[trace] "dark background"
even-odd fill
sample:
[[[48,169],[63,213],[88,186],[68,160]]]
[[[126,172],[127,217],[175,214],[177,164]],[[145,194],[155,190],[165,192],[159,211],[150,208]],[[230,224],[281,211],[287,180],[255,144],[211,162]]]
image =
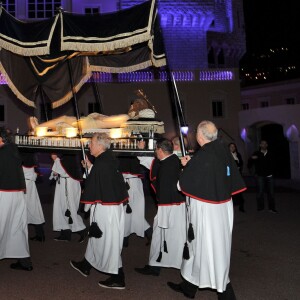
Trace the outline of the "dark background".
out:
[[[278,0],[243,0],[245,24],[247,52],[242,59],[240,63],[240,74],[242,86],[286,80],[300,77],[300,64],[299,53],[300,49],[299,18],[299,11],[297,7],[297,1],[289,0],[282,1]],[[264,73],[266,78],[257,78],[259,73]],[[252,75],[250,78],[245,76],[247,73]]]

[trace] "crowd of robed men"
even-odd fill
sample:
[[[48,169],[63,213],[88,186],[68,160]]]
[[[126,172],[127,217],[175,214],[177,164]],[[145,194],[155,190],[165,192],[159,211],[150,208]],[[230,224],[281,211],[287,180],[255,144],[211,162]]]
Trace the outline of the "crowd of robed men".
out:
[[[87,171],[83,192],[78,194],[84,209],[90,213],[90,221],[86,251],[82,260],[78,262],[71,260],[70,266],[87,278],[93,268],[110,275],[107,279],[98,283],[102,288],[125,289],[125,273],[122,266],[122,249],[129,235],[134,232],[138,235],[152,237],[148,262],[143,268],[134,268],[139,274],[159,276],[161,267],[172,267],[180,270],[183,281],[179,283],[167,282],[168,287],[188,298],[194,298],[198,288],[211,288],[217,292],[218,299],[236,299],[229,276],[233,219],[233,210],[232,195],[242,192],[246,189],[244,181],[228,148],[218,137],[218,131],[214,123],[203,120],[197,127],[196,139],[201,148],[191,157],[187,155],[179,159],[174,150],[172,142],[166,139],[157,140],[154,158],[139,157],[139,163],[149,169],[150,182],[156,196],[157,212],[153,222],[153,230],[147,222],[141,209],[136,210],[137,202],[132,201],[136,195],[141,195],[142,188],[141,175],[128,169],[119,171],[120,163],[110,150],[110,139],[106,134],[98,133],[94,134],[89,145],[90,153],[94,158],[92,162],[86,158],[82,163]],[[3,208],[0,213],[1,221],[0,235],[1,239],[0,258],[17,258],[17,262],[10,265],[12,269],[32,271],[33,267],[29,254],[27,209],[24,191],[27,191],[22,168],[22,159],[16,146],[10,141],[8,131],[1,128],[0,143],[0,203]],[[64,160],[55,155],[51,174],[56,178],[55,198],[60,199],[65,196],[64,204],[53,208],[53,229],[61,233],[55,240],[62,241],[68,240],[72,231],[80,234],[80,243],[86,236],[87,230],[71,201],[70,193],[75,190],[69,183],[70,179],[76,180],[76,174],[68,174]],[[35,240],[42,239],[37,228]],[[138,145],[143,148],[143,140]],[[7,171],[11,172],[8,178]]]

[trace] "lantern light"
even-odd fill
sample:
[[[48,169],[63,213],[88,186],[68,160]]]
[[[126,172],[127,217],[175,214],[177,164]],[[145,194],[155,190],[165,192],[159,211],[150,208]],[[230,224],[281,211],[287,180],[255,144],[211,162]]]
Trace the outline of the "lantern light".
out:
[[[36,127],[35,130],[36,136],[41,137],[47,135],[47,133],[48,127]]]
[[[76,128],[71,127],[69,128],[65,128],[65,134],[67,138],[69,138],[76,137],[77,135],[78,129]]]

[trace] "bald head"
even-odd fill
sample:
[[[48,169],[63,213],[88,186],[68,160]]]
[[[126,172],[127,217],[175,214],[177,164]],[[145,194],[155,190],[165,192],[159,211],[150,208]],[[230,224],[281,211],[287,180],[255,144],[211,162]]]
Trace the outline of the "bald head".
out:
[[[204,120],[205,121],[200,122],[197,128],[197,140],[200,146],[202,146],[207,143],[211,142],[217,139],[218,131],[214,123],[213,122]]]

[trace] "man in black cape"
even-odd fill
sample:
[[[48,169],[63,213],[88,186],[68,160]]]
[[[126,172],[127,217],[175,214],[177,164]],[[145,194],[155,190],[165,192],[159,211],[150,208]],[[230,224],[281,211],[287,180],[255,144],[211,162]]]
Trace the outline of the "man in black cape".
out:
[[[186,239],[185,212],[185,197],[177,188],[177,184],[181,170],[181,166],[180,161],[177,155],[173,153],[173,146],[172,142],[166,139],[157,140],[156,147],[156,157],[151,165],[150,172],[150,177],[151,185],[154,190],[156,197],[158,209],[153,224],[153,231],[149,259],[149,263],[142,268],[134,268],[139,274],[148,275],[158,276],[160,272],[161,267],[164,267],[180,269],[184,244]]]
[[[185,166],[179,180],[179,186],[181,190],[187,197],[187,201],[189,208],[189,222],[188,243],[189,255],[184,258],[181,270],[181,274],[183,278],[183,282],[179,284],[168,282],[169,287],[174,290],[183,294],[189,298],[194,298],[198,288],[209,288],[217,290],[219,299],[235,299],[235,295],[229,279],[229,275],[231,248],[231,244],[233,221],[233,212],[232,195],[244,191],[246,188],[244,182],[230,153],[228,147],[221,142],[217,137],[218,131],[214,123],[207,121],[203,121],[198,125],[197,132],[197,141],[202,148],[191,159],[188,155],[182,158],[182,164]]]
[[[84,191],[81,198],[81,202],[85,204],[86,208],[91,210],[90,215],[90,220],[89,239],[84,259],[80,262],[70,261],[71,266],[87,278],[92,267],[101,272],[112,274],[106,281],[99,281],[99,286],[107,288],[118,289],[125,289],[125,277],[123,272],[121,255],[124,235],[124,210],[123,203],[128,202],[128,194],[122,174],[118,171],[118,162],[109,149],[111,140],[106,133],[95,133],[93,136],[89,145],[91,155],[95,157],[93,166],[88,159],[84,162],[89,171],[89,174],[86,180]]]

